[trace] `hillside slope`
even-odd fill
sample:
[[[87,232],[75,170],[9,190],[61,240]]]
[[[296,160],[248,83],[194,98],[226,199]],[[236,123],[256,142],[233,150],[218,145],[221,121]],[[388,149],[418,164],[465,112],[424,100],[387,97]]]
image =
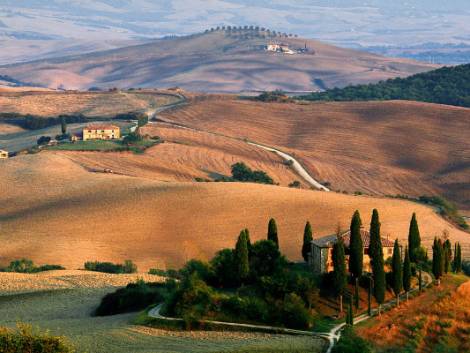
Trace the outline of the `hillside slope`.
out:
[[[398,101],[382,102],[324,103],[300,104],[265,103],[242,100],[227,96],[200,96],[193,99],[191,104],[179,110],[164,113],[165,119],[206,130],[248,139],[290,151],[302,162],[317,180],[330,182],[333,190],[359,191],[372,194],[385,195],[407,194],[413,196],[440,194],[458,203],[462,209],[470,209],[470,146],[468,138],[470,131],[470,109],[423,103]]]
[[[317,101],[359,101],[382,100],[409,100],[452,105],[470,107],[470,64],[451,67],[445,67],[432,71],[414,75],[403,79],[399,78],[389,80],[375,84],[351,86],[341,89],[332,89],[325,92],[315,93],[302,97],[302,99]]]
[[[343,228],[349,226],[350,218],[355,209],[360,209],[364,224],[369,224],[372,208],[380,209],[383,234],[406,239],[411,212],[417,212],[424,244],[429,247],[433,237],[448,228],[452,240],[461,240],[466,256],[470,255],[470,237],[447,223],[430,208],[406,201],[354,196],[306,190],[297,190],[276,186],[230,183],[164,183],[142,178],[88,172],[65,156],[49,153],[21,156],[3,162],[0,172],[0,202],[3,206],[0,210],[1,263],[4,264],[12,259],[27,257],[38,263],[59,263],[71,269],[81,267],[86,260],[120,261],[133,259],[142,270],[152,267],[176,266],[193,257],[210,258],[219,248],[233,246],[241,228],[250,228],[252,240],[257,240],[266,236],[267,220],[275,216],[279,229],[281,249],[291,259],[299,259],[304,225],[307,218],[312,222],[315,238],[334,232],[339,222]]]
[[[316,41],[297,38],[266,38],[266,33],[252,30],[243,30],[236,32],[217,31],[189,36],[156,40],[151,43],[112,50],[0,67],[0,74],[11,76],[17,80],[37,83],[52,87],[64,87],[70,89],[85,89],[93,86],[108,87],[168,87],[177,86],[194,91],[226,91],[283,89],[289,91],[308,91],[345,85],[373,82],[389,78],[406,76],[420,72],[431,70],[435,66],[403,59],[392,59],[354,50],[339,48]],[[309,52],[290,55],[265,51],[264,47],[270,42],[285,43],[292,49],[297,50],[307,46]]]

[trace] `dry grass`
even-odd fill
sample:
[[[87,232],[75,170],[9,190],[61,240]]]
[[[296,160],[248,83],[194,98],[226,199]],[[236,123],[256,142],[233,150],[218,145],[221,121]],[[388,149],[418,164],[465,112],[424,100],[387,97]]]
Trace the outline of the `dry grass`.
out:
[[[430,246],[434,236],[448,228],[452,241],[461,240],[466,257],[470,255],[468,234],[457,230],[427,207],[406,201],[381,198],[363,197],[262,185],[230,183],[165,183],[143,178],[88,172],[65,155],[42,153],[38,155],[22,156],[4,161],[0,173],[0,202],[3,206],[0,210],[1,236],[3,240],[1,263],[25,256],[39,264],[50,263],[62,264],[68,268],[80,268],[87,259],[120,262],[126,259],[133,259],[142,271],[152,267],[176,267],[192,258],[210,258],[217,250],[233,245],[241,228],[249,227],[254,241],[265,237],[268,219],[275,216],[279,226],[281,250],[291,259],[299,259],[304,225],[307,219],[311,220],[316,237],[334,232],[339,221],[343,228],[348,226],[354,209],[359,209],[366,225],[373,208],[378,208],[381,214],[383,234],[406,240],[411,212],[417,213],[424,245]]]
[[[102,116],[106,117],[115,115],[119,113],[123,113],[134,111],[146,110],[150,107],[156,107],[176,101],[174,97],[160,94],[156,91],[128,92],[121,91],[113,92],[41,92],[36,91],[32,92],[0,92],[0,112],[14,112],[24,114],[32,114],[40,116],[56,116],[62,114],[83,114],[87,116]]]
[[[452,277],[444,279],[440,287],[433,287],[417,298],[404,303],[399,308],[395,308],[383,315],[380,319],[375,319],[356,330],[361,336],[370,341],[381,351],[389,351],[395,347],[397,351],[404,346],[413,347],[413,352],[424,353],[440,351],[438,347],[457,352],[470,352],[470,303],[468,299],[470,294],[470,281],[463,276],[457,277]]]
[[[115,153],[66,153],[68,157],[89,169],[99,171],[111,168],[115,173],[164,181],[194,181],[197,177],[211,180],[231,175],[231,165],[238,162],[242,161],[254,169],[266,171],[278,183],[285,186],[295,180],[302,180],[295,172],[285,165],[282,158],[274,154],[249,145],[244,142],[204,133],[175,128],[166,127],[156,124],[142,129],[142,133],[161,137],[165,142],[149,149],[142,155]]]
[[[4,295],[16,293],[22,293],[51,290],[89,288],[101,288],[125,286],[129,283],[142,279],[148,282],[158,282],[162,280],[161,277],[144,273],[128,274],[111,274],[96,272],[77,270],[57,270],[53,271],[48,271],[35,274],[11,273],[0,273],[0,295]]]
[[[242,350],[252,351],[256,349],[265,349],[261,352],[288,351],[295,348],[299,351],[320,352],[325,341],[308,337],[298,337],[282,335],[271,335],[252,333],[191,332],[178,333],[161,330],[156,330],[131,324],[136,314],[117,315],[106,317],[92,317],[91,314],[98,305],[102,297],[113,289],[107,288],[78,288],[14,295],[0,296],[0,326],[15,326],[17,321],[27,322],[42,329],[48,329],[53,335],[65,335],[75,346],[78,352],[109,353],[160,353],[179,352],[183,353],[202,352],[230,352]]]
[[[194,98],[188,107],[163,114],[167,119],[202,129],[248,139],[275,146],[295,154],[319,181],[329,181],[335,190],[360,191],[371,194],[384,195],[405,194],[415,196],[426,194],[441,194],[457,203],[464,209],[470,209],[469,177],[470,144],[467,137],[470,133],[470,109],[422,103],[397,101],[393,102],[322,103],[310,104],[271,104],[243,101],[227,96],[202,96]]]
[[[375,81],[430,70],[437,66],[404,59],[396,59],[386,58],[364,52],[336,47],[316,41],[299,38],[283,38],[282,41],[288,43],[294,48],[303,48],[305,43],[315,52],[299,55],[284,55],[265,52],[262,48],[270,39],[237,39],[228,37],[219,32],[204,35],[158,40],[143,45],[121,48],[108,52],[104,51],[81,55],[19,64],[1,68],[0,73],[7,74],[16,79],[38,83],[55,88],[62,85],[69,89],[84,89],[92,86],[109,87],[169,87],[178,86],[193,91],[221,91],[236,92],[242,90],[273,90],[278,88],[290,91],[309,91],[320,88]]]
[[[0,123],[0,135],[2,135],[20,132],[25,131],[21,127],[14,125],[4,123]]]

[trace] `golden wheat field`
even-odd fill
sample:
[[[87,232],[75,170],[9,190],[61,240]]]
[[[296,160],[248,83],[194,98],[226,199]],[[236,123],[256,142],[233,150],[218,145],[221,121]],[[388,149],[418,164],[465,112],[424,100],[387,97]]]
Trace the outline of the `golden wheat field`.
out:
[[[285,186],[296,180],[303,181],[295,172],[283,163],[283,159],[275,154],[247,144],[245,142],[201,132],[193,131],[156,124],[141,129],[142,133],[152,136],[159,136],[164,142],[147,150],[145,154],[141,155],[116,153],[82,152],[70,152],[65,155],[90,170],[104,171],[110,169],[115,173],[164,181],[193,181],[197,178],[212,180],[231,175],[231,167],[234,163],[243,162],[253,169],[266,171],[276,183]]]
[[[335,232],[338,223],[344,228],[348,227],[353,210],[359,209],[366,225],[373,208],[380,209],[383,235],[403,240],[407,238],[408,226],[412,211],[417,213],[424,244],[429,247],[434,236],[447,229],[452,241],[461,240],[466,257],[470,254],[470,238],[468,234],[458,230],[438,216],[433,209],[411,202],[374,197],[348,195],[257,184],[160,182],[148,178],[89,172],[65,154],[41,153],[37,155],[27,155],[4,161],[0,170],[0,201],[3,206],[0,210],[0,233],[3,240],[2,263],[18,258],[27,257],[39,264],[60,264],[70,269],[81,268],[86,260],[119,261],[133,259],[142,271],[155,267],[178,267],[191,258],[209,259],[220,248],[233,246],[240,230],[248,226],[253,240],[265,238],[268,218],[275,217],[279,227],[281,250],[292,260],[299,260],[303,230],[306,220],[311,220],[316,237]]]
[[[13,112],[23,114],[31,114],[41,116],[56,116],[62,114],[82,114],[87,116],[110,117],[119,113],[146,110],[150,107],[155,107],[171,103],[177,100],[173,95],[169,95],[161,92],[149,90],[147,91],[123,91],[101,92],[87,92],[69,91],[65,92],[53,91],[29,91],[25,92],[9,91],[0,92],[0,111],[7,113]]]
[[[469,177],[470,143],[468,137],[470,133],[470,109],[425,103],[398,101],[381,102],[309,103],[302,104],[266,103],[238,99],[233,96],[207,95],[193,97],[190,104],[182,109],[164,112],[164,118],[181,124],[274,146],[295,155],[317,180],[330,182],[333,190],[359,191],[375,195],[388,195],[405,194],[413,196],[440,194],[457,203],[463,209],[470,209]]]

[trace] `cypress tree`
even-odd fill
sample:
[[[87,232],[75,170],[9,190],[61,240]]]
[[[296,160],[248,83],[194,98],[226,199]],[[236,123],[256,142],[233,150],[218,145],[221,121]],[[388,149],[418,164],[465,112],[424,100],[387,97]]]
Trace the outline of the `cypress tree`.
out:
[[[416,216],[416,213],[413,213],[412,218],[410,223],[408,239],[408,246],[410,254],[410,260],[415,263],[420,261],[419,257],[421,245],[421,241],[419,229]]]
[[[446,274],[450,272],[451,268],[452,256],[452,250],[451,243],[449,239],[448,239],[444,242],[443,246],[444,252],[444,271]]]
[[[359,280],[360,279],[356,278],[355,283],[354,301],[354,305],[357,311],[359,308]]]
[[[66,134],[67,128],[67,124],[65,119],[66,118],[62,116],[61,119],[61,129],[62,135]]]
[[[440,279],[442,276],[444,268],[445,261],[443,251],[444,253],[442,241],[436,237],[434,240],[433,247],[432,246],[433,252],[432,270],[437,282],[439,286],[440,284]]]
[[[457,269],[458,253],[458,245],[457,241],[454,245],[454,255],[452,263],[452,271],[455,273],[457,273]]]
[[[273,241],[279,249],[279,244],[277,227],[276,222],[273,218],[271,218],[268,225],[268,232],[267,239]]]
[[[252,246],[251,242],[250,237],[249,229],[247,228],[244,229],[244,230],[246,237],[247,244],[249,256],[251,254]]]
[[[311,248],[311,243],[313,239],[312,232],[312,228],[310,222],[307,221],[306,225],[305,225],[303,238],[302,255],[303,259],[304,257],[305,262],[308,262],[309,252],[310,254]]]
[[[456,243],[455,246],[454,258],[453,265],[453,271],[456,273],[460,273],[462,270],[462,264],[461,251],[461,247],[460,243]]]
[[[369,277],[368,295],[368,315],[371,316],[372,316],[371,298],[372,296],[372,284],[373,282],[372,277]]]
[[[350,326],[352,326],[354,325],[354,321],[353,308],[352,296],[350,296],[349,305],[348,307],[348,311],[346,317],[346,324]]]
[[[405,290],[406,294],[406,298],[408,301],[409,290],[410,292],[411,286],[411,275],[412,277],[411,270],[411,263],[409,255],[409,251],[407,247],[405,249],[405,255],[403,267],[403,289]]]
[[[379,252],[379,248],[381,243],[380,232],[380,226],[379,215],[377,209],[374,209],[372,215],[370,226],[370,235],[369,256],[372,262],[374,258],[378,256]]]
[[[237,272],[240,282],[242,283],[248,278],[249,274],[249,260],[248,253],[247,236],[245,230],[242,230],[238,238],[235,249],[235,259],[237,268]]]
[[[397,300],[397,306],[399,306],[399,296],[403,288],[403,266],[401,258],[400,249],[398,239],[396,239],[394,245],[392,260],[392,287]]]
[[[364,252],[362,239],[361,234],[361,230],[362,222],[360,216],[359,211],[356,210],[353,216],[351,221],[350,232],[350,244],[349,249],[350,253],[349,260],[349,271],[353,277],[357,278],[362,275],[363,269],[363,254]]]
[[[381,240],[379,214],[375,208],[373,211],[370,228],[370,243],[369,252],[371,260],[372,273],[374,285],[373,288],[374,297],[379,304],[379,315],[380,313],[381,305],[384,301],[385,297],[386,284],[384,266],[383,250]]]
[[[343,311],[343,296],[346,288],[347,282],[347,276],[345,260],[345,253],[343,241],[341,237],[339,237],[333,247],[333,254],[332,254],[334,270],[333,271],[333,287],[339,300],[340,313],[344,312]]]
[[[421,293],[423,288],[422,285],[422,270],[420,266],[419,271],[418,280],[419,288],[419,292]]]

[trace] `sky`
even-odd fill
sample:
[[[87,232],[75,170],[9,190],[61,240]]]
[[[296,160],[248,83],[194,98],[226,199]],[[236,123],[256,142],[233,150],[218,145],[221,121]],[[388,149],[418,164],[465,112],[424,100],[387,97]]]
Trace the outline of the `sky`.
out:
[[[159,37],[167,35],[184,35],[202,31],[207,28],[223,25],[256,25],[345,46],[401,45],[418,44],[428,42],[451,43],[470,43],[470,0],[350,0],[346,1],[334,0],[252,0],[45,0],[0,0],[0,39],[36,40],[63,39],[126,39]]]

